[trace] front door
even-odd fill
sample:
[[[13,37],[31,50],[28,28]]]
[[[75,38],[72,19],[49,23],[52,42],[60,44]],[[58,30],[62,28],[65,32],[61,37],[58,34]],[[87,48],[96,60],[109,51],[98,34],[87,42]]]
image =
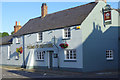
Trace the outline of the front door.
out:
[[[48,54],[48,68],[51,69],[52,69],[53,65],[53,56],[52,56],[54,52],[55,51],[49,51]]]

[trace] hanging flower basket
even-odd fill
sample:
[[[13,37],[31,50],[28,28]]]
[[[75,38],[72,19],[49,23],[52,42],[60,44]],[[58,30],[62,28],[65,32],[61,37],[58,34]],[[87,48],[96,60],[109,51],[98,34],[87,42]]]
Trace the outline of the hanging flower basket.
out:
[[[22,47],[18,48],[16,48],[16,52],[19,54],[19,58],[21,53],[22,55],[23,50]]]
[[[68,46],[68,44],[66,43],[61,43],[59,46],[62,48],[67,48]]]

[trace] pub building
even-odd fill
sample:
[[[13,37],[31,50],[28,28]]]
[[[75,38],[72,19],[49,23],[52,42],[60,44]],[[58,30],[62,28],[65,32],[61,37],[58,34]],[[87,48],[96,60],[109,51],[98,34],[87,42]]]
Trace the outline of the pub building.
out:
[[[84,72],[98,71],[109,70],[118,70],[118,54],[119,49],[118,49],[120,42],[118,32],[120,29],[120,25],[118,25],[118,19],[120,18],[118,10],[114,9],[108,4],[107,4],[106,0],[96,0],[95,2],[91,2],[87,4],[82,5],[68,9],[49,14],[47,12],[48,7],[46,3],[43,3],[41,7],[41,16],[29,20],[22,28],[16,29],[14,30],[18,30],[13,35],[6,37],[4,37],[0,40],[3,40],[0,47],[2,48],[1,55],[2,53],[2,65],[6,65],[13,66],[23,67],[27,69],[58,69],[75,71]],[[14,28],[18,28],[18,25],[16,24]]]

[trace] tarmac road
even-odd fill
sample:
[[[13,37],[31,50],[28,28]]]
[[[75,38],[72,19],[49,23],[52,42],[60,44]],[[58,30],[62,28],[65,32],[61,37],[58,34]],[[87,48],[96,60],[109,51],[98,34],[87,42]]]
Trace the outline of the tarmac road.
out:
[[[2,69],[2,78],[57,78],[62,77],[60,78],[64,77],[64,76],[52,74],[44,73],[38,73],[25,71],[19,70],[10,70]]]
[[[2,78],[118,78],[118,73],[114,72],[104,72],[90,73],[85,73],[75,72],[61,71],[57,70],[59,71],[54,70],[56,71],[49,70],[45,70],[47,71],[43,70],[37,72],[31,71],[21,70],[23,69],[8,68],[0,67],[1,70],[2,68]]]

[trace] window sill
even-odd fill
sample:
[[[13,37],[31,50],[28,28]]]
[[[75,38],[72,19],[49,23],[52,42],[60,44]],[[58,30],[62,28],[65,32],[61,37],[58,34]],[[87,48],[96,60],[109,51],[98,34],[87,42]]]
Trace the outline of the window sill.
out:
[[[113,61],[113,59],[105,59],[108,61]]]
[[[35,60],[38,61],[45,61],[43,60]]]
[[[36,41],[36,43],[42,43],[42,41]]]
[[[21,43],[17,43],[15,44],[19,44]]]
[[[61,40],[70,40],[72,38],[64,38]]]
[[[77,60],[64,60],[64,62],[77,62]]]

